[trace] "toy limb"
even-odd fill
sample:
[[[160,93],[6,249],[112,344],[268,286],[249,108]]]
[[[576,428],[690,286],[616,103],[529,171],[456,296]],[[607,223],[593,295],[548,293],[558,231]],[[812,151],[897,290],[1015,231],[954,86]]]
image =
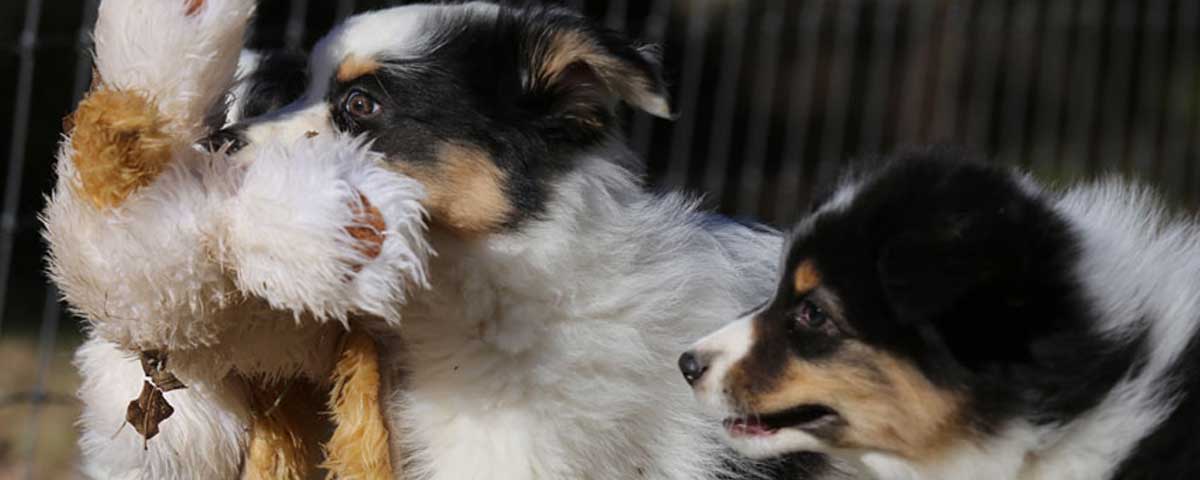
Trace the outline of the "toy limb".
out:
[[[423,237],[424,215],[419,202],[425,193],[417,182],[387,169],[383,161],[359,140],[339,135],[301,139],[292,143],[255,146],[240,154],[253,156],[240,180],[238,192],[227,200],[220,216],[221,262],[229,266],[239,290],[266,300],[274,308],[343,322],[356,313],[380,317],[395,325],[399,322],[399,310],[411,288],[425,286],[425,262],[430,250]]]

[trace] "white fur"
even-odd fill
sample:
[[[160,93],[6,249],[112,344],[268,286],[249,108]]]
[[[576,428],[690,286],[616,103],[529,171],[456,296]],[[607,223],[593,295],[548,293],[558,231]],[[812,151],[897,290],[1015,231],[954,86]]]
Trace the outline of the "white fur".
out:
[[[126,422],[124,405],[138,396],[142,386],[142,370],[135,355],[118,349],[114,344],[92,337],[76,353],[76,361],[83,379],[79,395],[85,407],[79,423],[81,430],[80,444],[84,461],[81,472],[88,478],[138,480],[156,478],[237,478],[247,440],[246,428],[249,418],[236,386],[226,384],[221,375],[202,377],[181,374],[181,379],[189,388],[165,393],[165,397],[175,409],[175,413],[162,424],[160,435],[147,442]]]
[[[354,140],[331,138],[287,146],[275,145],[249,151],[254,160],[244,168],[209,169],[195,177],[175,168],[133,196],[127,204],[112,212],[99,212],[75,194],[68,175],[63,175],[45,214],[46,236],[51,245],[51,274],[72,306],[89,319],[91,342],[110,342],[127,352],[155,348],[171,351],[171,366],[189,386],[228,395],[217,382],[232,371],[247,376],[326,378],[334,356],[336,330],[315,320],[328,318],[342,320],[355,313],[376,315],[395,325],[408,288],[424,285],[425,245],[419,185],[385,169]],[[369,260],[361,257],[345,228],[354,224],[351,207],[362,193],[380,209],[387,226],[380,256]],[[138,392],[115,394],[99,382],[81,390],[86,418],[123,414],[125,405]],[[128,475],[153,473],[159,463],[178,466],[181,471],[206,471],[190,461],[219,453],[228,439],[218,443],[189,443],[196,457],[149,461]],[[81,353],[79,361],[87,383],[94,373],[108,377],[112,371],[91,363],[109,361]],[[85,421],[85,443],[99,445],[110,430]],[[107,456],[84,456],[88,468],[116,469]],[[186,418],[164,422],[164,431],[193,429],[197,426]],[[152,440],[166,448],[184,448],[169,434]],[[69,156],[60,157],[60,171],[71,171]],[[97,446],[84,449],[85,455],[105,450]],[[180,411],[198,407],[186,404],[175,407]]]
[[[718,426],[701,415],[674,366],[677,355],[700,333],[729,321],[768,293],[779,238],[739,228],[705,229],[705,218],[679,196],[657,197],[642,192],[627,171],[594,157],[562,183],[545,221],[534,222],[519,233],[466,242],[441,236],[433,241],[441,254],[431,265],[432,290],[404,307],[406,349],[392,353],[408,368],[404,389],[395,390],[391,403],[397,453],[412,459],[411,479],[641,478],[666,479],[712,479],[724,455],[716,438]]]
[[[1082,242],[1081,260],[1074,271],[1091,305],[1100,313],[1094,328],[1116,339],[1130,341],[1146,332],[1152,349],[1145,365],[1133,376],[1120,381],[1094,408],[1066,424],[1037,426],[1019,419],[992,436],[956,446],[932,464],[919,464],[880,451],[833,451],[807,436],[781,435],[755,439],[732,439],[730,444],[747,454],[760,455],[799,449],[826,451],[857,467],[861,476],[885,479],[1106,479],[1144,436],[1153,430],[1172,410],[1176,398],[1172,379],[1166,376],[1170,367],[1196,335],[1200,317],[1200,297],[1194,294],[1200,282],[1200,227],[1194,219],[1175,218],[1149,189],[1114,180],[1074,187],[1058,193],[1044,191],[1027,177],[1017,178],[1028,193],[1040,197],[1067,220]],[[710,371],[695,391],[702,402],[723,414],[729,411],[723,396],[712,392],[712,385],[719,385],[727,366],[743,356],[752,339],[743,327],[727,327],[699,341],[694,348],[715,356]],[[831,208],[842,209],[852,203],[855,185],[846,185]]]
[[[114,89],[140,91],[153,101],[169,120],[179,138],[188,144],[203,135],[203,122],[210,108],[223,98],[235,71],[247,24],[255,9],[254,0],[207,0],[193,16],[185,16],[185,1],[105,0],[100,5],[94,34],[96,70],[105,85]]]
[[[400,60],[421,57],[440,46],[430,42],[433,37],[424,27],[429,22],[436,21],[436,16],[441,14],[497,16],[498,5],[480,2],[458,5],[416,5],[397,7],[355,15],[334,28],[317,43],[310,58],[310,77],[317,79],[331,79],[342,62],[352,55],[363,60],[381,59]],[[312,82],[306,96],[311,99],[321,99],[329,85],[326,81]]]
[[[412,285],[423,285],[425,256],[428,248],[423,237],[422,187],[416,182],[384,168],[378,155],[369,152],[362,142],[337,134],[331,141],[318,138],[254,146],[244,154],[252,157],[235,195],[226,201],[220,216],[218,230],[223,243],[222,261],[235,266],[234,277],[239,290],[267,299],[273,308],[346,321],[349,314],[359,312],[379,316],[396,325],[399,321],[398,307],[404,303],[406,290]],[[357,223],[352,205],[362,206],[359,194],[367,197],[386,219],[383,248],[377,259],[364,258],[355,247],[358,241],[349,235],[346,227]]]
[[[358,140],[330,133],[306,140],[303,135],[270,139],[231,157],[198,151],[190,145],[203,131],[204,114],[214,110],[232,84],[245,24],[253,10],[253,1],[208,0],[194,17],[184,17],[183,1],[104,0],[97,26],[97,64],[107,88],[135,91],[148,95],[169,118],[176,151],[165,171],[117,207],[100,211],[81,195],[70,138],[65,139],[57,159],[57,182],[42,217],[50,252],[49,273],[73,309],[88,321],[88,340],[76,356],[81,375],[83,473],[94,478],[231,478],[236,476],[244,453],[247,417],[241,385],[230,374],[257,379],[308,378],[325,382],[334,359],[339,325],[319,321],[359,314],[378,315],[394,326],[408,288],[423,285],[428,246],[423,238],[422,188],[412,180],[390,171]],[[165,394],[176,410],[144,452],[139,436],[123,422],[127,403],[138,396],[143,376],[135,352],[150,349],[169,351],[168,366],[189,388]],[[379,257],[363,258],[346,228],[355,225],[355,206],[361,207],[360,194],[379,209],[387,228]],[[254,59],[247,55],[244,75]]]
[[[753,320],[755,312],[732,323],[705,337],[691,347],[691,351],[706,357],[708,371],[693,385],[694,393],[714,423],[720,421],[736,410],[737,405],[730,404],[730,399],[723,391],[723,380],[729,369],[748,353],[753,343]],[[797,451],[819,451],[829,448],[819,439],[801,430],[783,430],[770,437],[724,435],[725,442],[745,455],[754,458],[768,458]]]
[[[250,77],[259,68],[262,61],[262,54],[252,50],[243,50],[240,54],[235,72],[234,82],[225,100],[225,118],[222,127],[227,127],[246,119],[243,114],[249,98],[251,84]]]

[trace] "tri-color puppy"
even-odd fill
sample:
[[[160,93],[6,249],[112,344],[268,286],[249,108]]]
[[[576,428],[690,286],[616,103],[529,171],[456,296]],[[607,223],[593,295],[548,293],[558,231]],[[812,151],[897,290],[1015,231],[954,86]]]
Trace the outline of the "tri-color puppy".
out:
[[[1200,443],[1193,438],[1200,424],[1200,229],[1194,219],[1171,216],[1149,191],[1115,181],[1053,191],[1038,186],[1031,178],[1003,168],[955,161],[954,155],[934,152],[897,159],[880,170],[847,182],[791,234],[775,296],[737,321],[700,341],[679,362],[701,403],[724,418],[727,441],[743,453],[762,457],[797,451],[827,452],[856,478],[1009,479],[1197,478],[1200,474]]]
[[[376,331],[389,367],[384,373],[393,454],[409,479],[714,479],[762,473],[719,441],[719,425],[708,423],[686,389],[680,388],[674,359],[689,343],[769,296],[781,237],[775,232],[751,229],[699,211],[686,196],[650,194],[642,185],[636,161],[621,136],[616,108],[620,102],[661,117],[671,116],[656,52],[560,8],[515,8],[483,3],[403,6],[351,17],[321,40],[309,57],[302,95],[292,104],[228,128],[213,141],[248,148],[266,140],[346,133],[367,138],[390,167],[419,181],[426,191],[430,244],[439,253],[428,268],[430,291],[416,294],[402,308],[403,328]],[[242,87],[243,96],[256,96],[252,87]]]

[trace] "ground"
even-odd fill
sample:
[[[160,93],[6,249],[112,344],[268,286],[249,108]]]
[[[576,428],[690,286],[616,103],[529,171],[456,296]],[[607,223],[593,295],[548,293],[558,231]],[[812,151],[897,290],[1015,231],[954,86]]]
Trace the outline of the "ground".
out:
[[[73,336],[59,336],[52,351],[51,364],[45,383],[47,395],[46,401],[36,408],[31,400],[36,386],[38,373],[38,343],[35,335],[4,332],[0,339],[0,480],[12,480],[28,478],[45,479],[65,479],[73,476],[77,456],[75,420],[79,411],[79,404],[74,394],[79,382],[78,374],[71,364],[72,355],[80,340]],[[26,475],[26,468],[33,468],[32,475]]]

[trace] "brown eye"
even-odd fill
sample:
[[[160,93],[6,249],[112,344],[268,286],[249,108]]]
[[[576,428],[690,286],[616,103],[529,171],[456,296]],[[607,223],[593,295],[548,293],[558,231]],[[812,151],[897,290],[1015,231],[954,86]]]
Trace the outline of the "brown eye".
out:
[[[343,108],[346,113],[357,118],[367,118],[375,115],[380,111],[380,107],[376,101],[366,94],[360,91],[353,91],[347,97],[344,103]]]
[[[831,320],[828,314],[811,301],[805,300],[799,305],[794,314],[794,319],[797,328],[808,330],[819,330],[831,334],[837,333],[837,327]]]

